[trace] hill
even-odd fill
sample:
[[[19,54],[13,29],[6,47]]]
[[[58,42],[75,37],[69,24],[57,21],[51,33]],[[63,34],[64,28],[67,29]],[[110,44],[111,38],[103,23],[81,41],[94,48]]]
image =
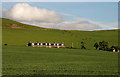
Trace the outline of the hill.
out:
[[[46,29],[44,28],[35,26],[21,23],[18,22],[10,19],[2,18],[2,28],[16,28],[29,29],[33,29],[31,28],[38,29]]]
[[[118,53],[116,53],[104,51],[95,50],[93,46],[95,42],[104,41],[102,40],[107,41],[109,42],[109,46],[114,45],[118,45],[118,31],[116,30],[96,31],[68,31],[64,30],[50,29],[38,27],[30,25],[24,24],[8,19],[3,19],[2,27],[2,44],[9,44],[6,46],[2,46],[2,77],[17,77],[15,76],[22,77],[38,77],[42,75],[45,77],[60,77],[59,75],[70,75],[74,76],[76,75],[80,76],[83,75],[82,77],[85,75],[95,75],[93,76],[102,75],[118,75]],[[80,48],[81,46],[80,42],[85,42],[85,47],[87,48],[86,50],[78,49],[57,48],[50,48],[30,47],[25,47],[25,45],[29,42],[27,41],[38,42],[36,41],[43,42],[57,42],[59,43],[64,42],[66,47],[71,47],[72,42],[74,46],[74,48]],[[54,76],[54,75],[58,75],[58,76]],[[48,76],[44,76],[46,75],[48,75]]]
[[[118,43],[118,30],[114,30],[98,31],[76,31],[71,30],[67,31],[67,30],[50,29],[39,27],[31,25],[23,24],[16,21],[10,20],[11,19],[2,18],[2,29],[3,27],[2,32],[3,36],[2,37],[3,41],[2,39],[2,44],[6,44],[5,43],[9,45],[24,45],[24,46],[29,42],[27,41],[38,42],[36,41],[43,42],[57,42],[59,43],[64,42],[65,44],[65,46],[70,47],[73,41],[73,46],[76,48],[80,48],[81,45],[80,42],[85,42],[85,46],[89,49],[93,48],[93,44],[96,42],[102,41],[105,40],[103,41],[108,41],[111,47],[111,45],[117,45]]]

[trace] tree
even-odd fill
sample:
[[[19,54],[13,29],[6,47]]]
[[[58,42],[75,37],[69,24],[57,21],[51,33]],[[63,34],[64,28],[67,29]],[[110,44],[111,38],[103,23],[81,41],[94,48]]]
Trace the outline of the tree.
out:
[[[81,49],[86,49],[85,45],[84,47],[84,42],[81,42]]]
[[[100,42],[99,43],[99,50],[109,50],[109,46],[108,42],[104,41]]]
[[[111,46],[112,51],[113,49],[118,50],[118,46]]]
[[[108,42],[104,42],[104,50],[109,50],[109,46]]]
[[[7,46],[7,44],[3,44],[6,46]]]
[[[28,46],[31,46],[31,41],[29,41],[28,44]]]
[[[97,51],[97,49],[99,46],[100,45],[96,42],[94,45],[94,46],[96,49]]]

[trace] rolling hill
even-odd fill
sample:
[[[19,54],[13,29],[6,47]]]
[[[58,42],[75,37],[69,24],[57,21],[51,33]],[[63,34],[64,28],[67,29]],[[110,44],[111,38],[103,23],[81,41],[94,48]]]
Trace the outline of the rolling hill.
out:
[[[111,47],[111,45],[117,45],[118,43],[118,30],[113,30],[97,31],[82,31],[68,30],[70,31],[66,30],[50,29],[35,26],[31,25],[23,24],[16,21],[10,20],[11,19],[2,18],[2,44],[15,45],[21,45],[25,46],[28,42],[28,41],[37,42],[37,41],[42,42],[57,42],[59,43],[64,42],[66,47],[70,47],[73,41],[73,46],[76,48],[80,48],[81,45],[80,42],[85,42],[85,46],[89,49],[93,49],[93,45],[95,42],[104,41],[102,40],[107,41],[108,41]]]
[[[99,75],[118,75],[118,53],[109,52],[96,50],[93,46],[95,42],[104,41],[102,40],[107,41],[109,42],[109,46],[114,45],[118,45],[118,30],[114,30],[94,31],[70,31],[64,30],[50,29],[38,27],[31,25],[24,24],[8,19],[3,18],[2,21],[2,48],[2,77],[17,77],[15,76],[22,77],[30,77],[28,76],[34,77],[38,77],[42,75],[50,75],[48,76],[43,76],[46,77],[61,77],[58,75],[70,75],[74,76],[79,75],[77,76],[82,77],[85,75],[95,75],[90,77],[93,77]],[[88,49],[84,50],[80,49],[54,48],[48,48],[32,47],[28,47],[24,46],[29,42],[27,41],[38,42],[36,41],[43,42],[57,42],[59,43],[64,42],[66,47],[71,47],[72,42],[73,42],[74,48],[80,48],[81,46],[80,42],[85,42],[85,47]],[[4,44],[9,44],[5,47]]]

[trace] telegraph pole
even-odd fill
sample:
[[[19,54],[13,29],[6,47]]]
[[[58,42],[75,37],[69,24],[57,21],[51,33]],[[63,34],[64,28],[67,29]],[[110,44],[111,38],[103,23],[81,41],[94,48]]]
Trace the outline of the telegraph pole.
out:
[[[73,47],[73,41],[72,43],[72,49]]]

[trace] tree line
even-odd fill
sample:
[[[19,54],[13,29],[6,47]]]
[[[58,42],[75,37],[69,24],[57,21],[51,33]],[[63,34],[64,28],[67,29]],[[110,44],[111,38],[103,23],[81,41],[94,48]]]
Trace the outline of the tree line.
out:
[[[109,42],[103,41],[101,41],[99,42],[94,43],[93,47],[97,50],[112,51],[115,50],[115,51],[119,51],[119,50],[118,46],[113,46],[115,45],[109,46]],[[81,49],[86,49],[85,44],[85,42],[80,42],[81,46]],[[73,46],[73,42],[72,44],[72,47],[70,48],[75,48]]]
[[[108,51],[118,50],[118,46],[111,45],[113,46],[109,47],[109,43],[105,41],[100,41],[102,42],[96,42],[94,45],[94,46],[96,49],[97,51],[97,49],[101,50]]]

